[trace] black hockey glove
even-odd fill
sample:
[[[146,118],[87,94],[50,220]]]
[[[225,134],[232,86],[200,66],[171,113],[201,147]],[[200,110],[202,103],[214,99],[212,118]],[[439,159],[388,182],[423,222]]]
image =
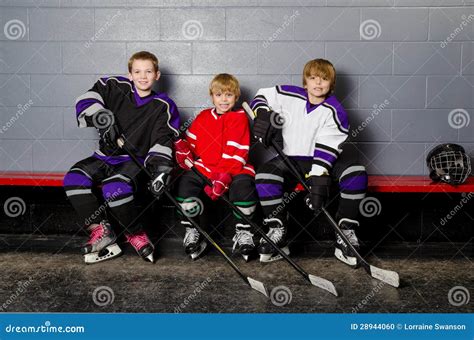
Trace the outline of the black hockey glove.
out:
[[[158,198],[159,197],[160,197],[163,192],[166,188],[166,187],[170,182],[170,175],[169,175],[172,169],[171,167],[159,166],[156,171],[152,172],[153,173],[153,177],[151,181],[149,183],[148,188],[152,194]]]
[[[309,207],[311,209],[317,212],[323,207],[330,193],[331,177],[326,175],[327,176],[312,176],[308,178],[307,183],[310,187],[310,191],[309,195],[305,199],[306,203]]]
[[[117,146],[117,141],[121,136],[121,132],[117,124],[113,124],[108,127],[104,129],[99,130],[99,134],[101,139],[103,140],[106,145],[112,148],[116,148],[118,145]]]
[[[259,110],[257,117],[254,122],[253,130],[254,132],[255,138],[268,147],[272,145],[272,140],[279,135],[281,136],[281,126],[279,125],[281,121],[280,117],[277,112],[271,111]],[[280,137],[276,139],[281,139]]]

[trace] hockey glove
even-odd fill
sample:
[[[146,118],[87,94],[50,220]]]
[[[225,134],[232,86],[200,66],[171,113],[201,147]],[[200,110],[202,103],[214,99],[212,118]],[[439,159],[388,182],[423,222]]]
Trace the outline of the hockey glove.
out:
[[[208,186],[204,188],[205,193],[213,200],[217,200],[220,197],[226,193],[229,188],[230,183],[232,182],[232,176],[226,173],[213,173],[211,176],[212,187]]]
[[[159,197],[160,197],[163,192],[170,181],[170,177],[168,173],[163,172],[161,173],[156,175],[152,181],[150,181],[149,185],[149,189],[154,196]]]
[[[194,163],[194,161],[192,153],[190,149],[187,141],[182,139],[179,139],[174,143],[175,147],[175,157],[178,164],[182,169],[186,170],[190,170]]]
[[[305,200],[308,206],[313,210],[317,212],[323,207],[330,193],[331,180],[331,176],[310,176],[307,182],[310,188],[310,194]]]
[[[279,114],[273,111],[269,111],[259,110],[257,118],[255,120],[253,128],[255,138],[268,147],[272,145],[272,140],[277,134],[281,134],[281,119]]]
[[[102,129],[99,130],[99,134],[101,139],[103,140],[106,145],[112,148],[116,148],[118,145],[117,146],[117,141],[121,136],[121,132],[117,124],[112,124],[106,128]]]

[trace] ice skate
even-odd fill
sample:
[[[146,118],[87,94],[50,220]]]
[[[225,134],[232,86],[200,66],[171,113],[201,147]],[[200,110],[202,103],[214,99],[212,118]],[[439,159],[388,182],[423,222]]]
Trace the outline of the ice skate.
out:
[[[245,261],[248,261],[250,255],[254,252],[255,248],[255,244],[253,238],[254,234],[250,232],[250,225],[245,225],[240,223],[236,225],[236,232],[233,238],[234,245],[233,246],[233,252],[237,250],[243,257]]]
[[[91,264],[96,263],[116,257],[123,252],[116,242],[117,238],[109,223],[103,220],[100,224],[87,228],[90,232],[90,238],[86,245],[81,250],[84,256],[85,264]]]
[[[286,236],[287,232],[286,228],[279,219],[271,219],[265,220],[269,227],[269,231],[267,235],[286,255],[290,254],[289,248],[287,244]],[[268,243],[262,238],[260,241],[260,245],[258,249],[260,256],[260,262],[271,262],[276,261],[282,259],[282,256],[274,249],[272,245]]]
[[[143,231],[133,234],[126,235],[127,242],[129,242],[134,248],[140,257],[141,256],[145,261],[154,262],[153,251],[154,253],[154,247],[152,243],[144,231]]]
[[[193,260],[197,259],[202,253],[205,249],[208,243],[203,239],[201,235],[197,229],[192,227],[186,227],[186,231],[185,236],[183,242],[185,249],[186,254],[188,254],[191,258]]]
[[[336,235],[335,253],[335,257],[346,264],[356,269],[359,266],[359,262],[351,250],[339,235]],[[360,247],[358,239],[355,233],[355,229],[359,224],[357,221],[343,218],[339,222],[339,226],[341,230],[354,248],[358,251]]]

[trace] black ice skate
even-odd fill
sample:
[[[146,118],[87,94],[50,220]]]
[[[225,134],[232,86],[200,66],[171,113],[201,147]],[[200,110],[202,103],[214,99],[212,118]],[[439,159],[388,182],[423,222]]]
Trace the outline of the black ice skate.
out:
[[[236,228],[236,232],[233,238],[234,245],[233,246],[233,252],[237,250],[243,257],[245,261],[248,261],[249,257],[255,250],[255,245],[253,237],[254,235],[250,230],[250,225],[246,225],[238,223],[235,227]]]
[[[335,257],[346,264],[356,269],[359,266],[359,262],[350,249],[339,235],[336,235],[335,253]],[[355,228],[359,226],[358,222],[354,220],[344,218],[339,221],[339,227],[354,248],[358,251],[360,247],[358,239],[355,233]]]
[[[154,261],[153,253],[154,251],[154,247],[152,243],[145,232],[143,231],[133,234],[126,235],[127,240],[134,248],[140,257],[146,261],[153,263]]]
[[[116,242],[117,238],[110,225],[107,221],[102,221],[100,224],[88,229],[90,232],[90,238],[86,245],[81,249],[84,256],[85,264],[91,264],[96,263],[116,257],[123,252]]]
[[[203,239],[201,235],[197,229],[192,227],[186,227],[186,231],[185,236],[183,242],[185,249],[186,254],[188,254],[191,258],[193,260],[197,259],[202,253],[205,249],[208,243]]]
[[[286,228],[279,219],[273,218],[269,219],[264,220],[269,227],[269,231],[266,235],[287,255],[291,254],[290,253],[287,243],[286,236],[287,232]],[[262,238],[260,241],[260,245],[258,249],[260,256],[260,262],[271,262],[282,259],[282,256],[268,243]]]

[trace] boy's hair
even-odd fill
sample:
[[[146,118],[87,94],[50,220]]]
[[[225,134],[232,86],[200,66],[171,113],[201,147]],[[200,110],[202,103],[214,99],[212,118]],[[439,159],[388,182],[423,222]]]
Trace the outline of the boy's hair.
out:
[[[155,72],[159,72],[159,63],[158,59],[153,53],[146,51],[135,52],[129,59],[128,64],[128,69],[131,74],[132,69],[132,65],[135,60],[150,60],[153,64]]]
[[[315,59],[306,63],[303,72],[303,86],[306,86],[306,78],[312,75],[315,75],[329,80],[331,84],[330,85],[330,92],[334,91],[336,79],[336,73],[335,69],[333,65],[330,61],[323,59]]]
[[[241,94],[239,82],[236,77],[230,74],[222,73],[215,76],[212,80],[209,87],[209,92],[211,96],[217,92],[229,92],[234,93],[237,99],[239,98]]]

